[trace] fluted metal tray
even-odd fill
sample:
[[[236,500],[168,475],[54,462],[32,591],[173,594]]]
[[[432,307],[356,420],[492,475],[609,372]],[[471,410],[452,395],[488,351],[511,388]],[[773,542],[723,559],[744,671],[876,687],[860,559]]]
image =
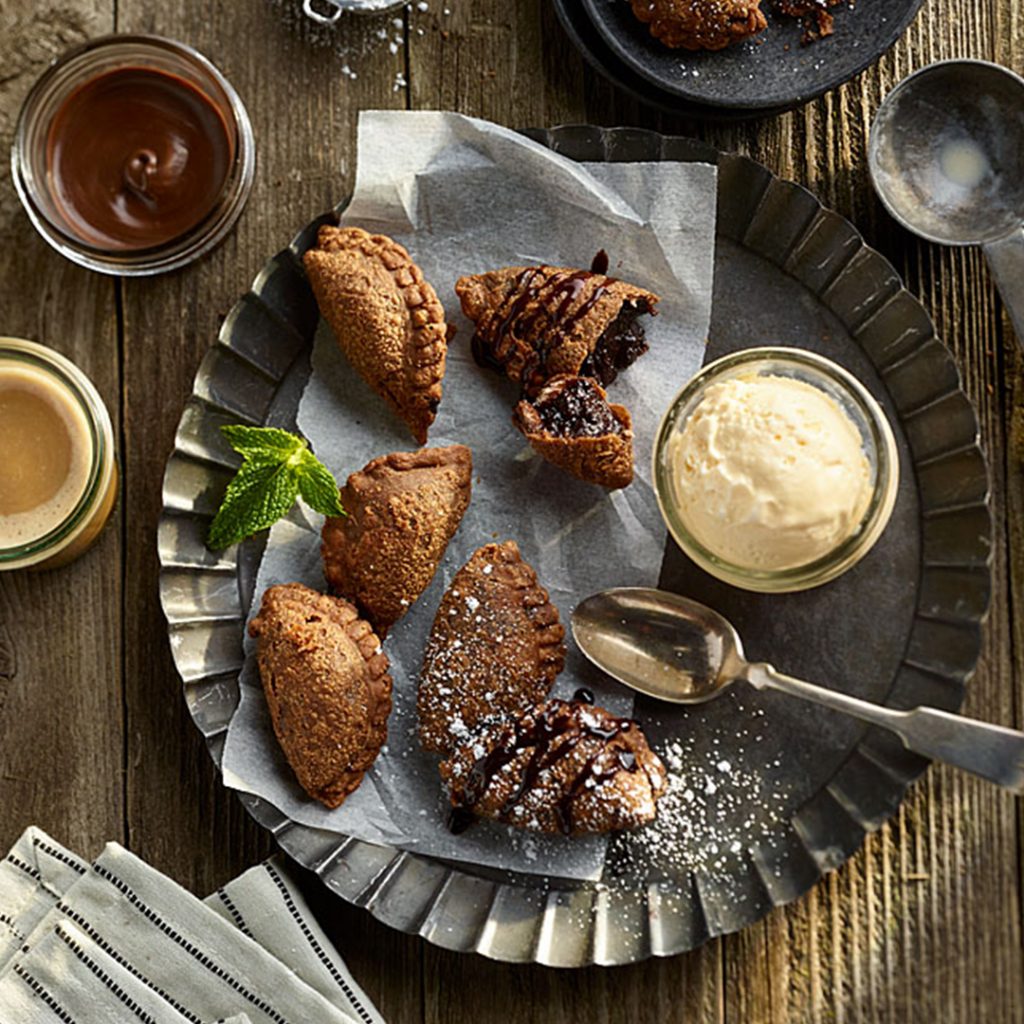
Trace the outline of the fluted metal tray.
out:
[[[977,661],[990,592],[991,524],[987,470],[972,406],[962,391],[956,366],[922,306],[903,287],[894,269],[840,216],[823,208],[813,195],[745,157],[719,154],[697,142],[637,130],[570,126],[530,135],[561,153],[578,160],[706,160],[717,162],[720,174],[715,296],[709,354],[769,340],[820,349],[854,369],[886,407],[899,439],[903,482],[893,524],[874,552],[836,585],[785,598],[741,594],[702,575],[669,544],[661,584],[686,590],[730,614],[741,628],[751,655],[775,659],[783,668],[902,708],[923,702],[956,710]],[[767,709],[782,772],[800,795],[793,812],[740,854],[727,885],[700,870],[675,875],[622,873],[593,884],[492,871],[417,855],[294,824],[267,802],[243,795],[245,807],[295,860],[318,875],[330,891],[369,910],[381,921],[441,946],[503,960],[565,966],[628,963],[691,949],[714,936],[737,930],[806,892],[826,871],[839,867],[896,808],[908,786],[928,765],[887,734],[777,704]],[[222,554],[207,551],[202,538],[238,460],[216,429],[227,422],[292,426],[319,316],[299,259],[323,217],[272,258],[228,316],[217,341],[199,368],[166,469],[159,541],[162,601],[189,711],[219,765],[225,732],[238,700],[243,629],[263,542],[255,539]],[[719,700],[689,722],[697,736],[719,734],[727,707]]]

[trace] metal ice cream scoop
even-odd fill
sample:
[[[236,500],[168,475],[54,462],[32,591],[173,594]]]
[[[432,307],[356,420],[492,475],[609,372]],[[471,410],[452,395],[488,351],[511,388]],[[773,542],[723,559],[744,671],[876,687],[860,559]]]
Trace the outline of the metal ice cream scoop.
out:
[[[869,169],[877,192],[890,213],[905,227],[928,240],[948,245],[981,245],[1010,315],[1019,341],[1024,341],[1024,79],[1002,66],[978,60],[958,60],[935,63],[907,77],[884,99],[872,128],[869,147]]]
[[[895,710],[781,674],[768,664],[747,662],[737,630],[720,614],[694,601],[669,592],[643,588],[621,588],[601,592],[581,602],[572,614],[572,632],[579,647],[590,660],[618,681],[648,696],[678,704],[697,704],[709,701],[739,679],[759,689],[772,689],[816,703],[894,732],[908,749],[929,758],[951,764],[1019,793],[1024,792],[1024,733],[923,706],[907,711]]]

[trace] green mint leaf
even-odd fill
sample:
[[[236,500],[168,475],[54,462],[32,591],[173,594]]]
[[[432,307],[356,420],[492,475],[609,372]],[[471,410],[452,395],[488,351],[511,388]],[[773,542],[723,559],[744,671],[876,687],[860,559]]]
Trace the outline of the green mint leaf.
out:
[[[330,472],[311,451],[307,449],[301,453],[298,469],[298,486],[302,498],[314,510],[326,516],[338,516],[347,514],[341,504],[338,485]]]
[[[275,428],[254,427],[243,425],[227,425],[220,428],[222,432],[235,450],[247,457],[272,457],[281,460],[308,447],[305,440],[287,431]]]
[[[207,533],[207,545],[214,550],[226,547],[270,526],[289,511],[300,493],[312,508],[326,515],[344,515],[336,482],[330,473],[310,450],[305,439],[284,430],[236,425],[220,427],[231,446],[243,455],[243,464],[227,487],[223,501]]]
[[[207,538],[207,545],[214,550],[222,549],[272,525],[275,521],[287,513],[294,503],[299,487],[295,468],[282,461],[276,463],[260,462],[245,462],[229,485],[221,505],[210,527]]]

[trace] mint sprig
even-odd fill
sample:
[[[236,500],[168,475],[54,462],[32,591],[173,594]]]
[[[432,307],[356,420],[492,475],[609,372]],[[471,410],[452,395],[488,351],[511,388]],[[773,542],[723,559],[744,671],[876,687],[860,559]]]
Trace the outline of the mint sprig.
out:
[[[338,485],[330,472],[311,451],[306,440],[285,430],[241,425],[228,425],[220,428],[233,448],[243,456],[243,463],[229,485],[207,534],[207,546],[215,550],[222,549],[270,526],[289,511],[299,495],[316,511],[328,516],[346,515],[340,501]]]

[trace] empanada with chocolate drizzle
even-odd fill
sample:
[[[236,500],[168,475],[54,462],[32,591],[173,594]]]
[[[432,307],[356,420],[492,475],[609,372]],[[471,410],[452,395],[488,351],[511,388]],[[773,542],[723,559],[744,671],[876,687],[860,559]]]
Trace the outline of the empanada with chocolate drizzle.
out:
[[[425,750],[447,754],[465,734],[490,718],[514,715],[544,699],[565,662],[564,628],[546,590],[538,584],[536,573],[522,558],[515,542],[481,546],[453,579],[439,606],[425,651],[418,692],[420,739]]]
[[[443,448],[426,448],[410,453],[393,453],[376,459],[349,477],[339,496],[348,515],[327,518],[322,531],[322,552],[326,579],[331,590],[357,604],[380,637],[409,609],[432,579],[449,542],[458,527],[470,500],[472,463],[471,450],[461,444]]]
[[[623,406],[608,403],[604,389],[591,378],[561,375],[551,379],[532,400],[521,400],[514,411],[513,423],[526,437],[535,451],[545,459],[579,479],[611,489],[627,487],[633,480],[633,456],[631,418],[628,410]]]
[[[525,713],[517,721],[488,725],[467,737],[439,767],[454,809],[453,828],[459,831],[459,814],[489,818],[532,831],[575,835],[632,829],[655,819],[657,801],[666,787],[666,771],[635,721],[617,717],[603,709],[578,701],[551,700]]]
[[[302,259],[320,310],[352,366],[408,426],[417,442],[424,445],[441,398],[448,342],[455,328],[446,323],[444,311],[433,288],[402,246],[383,235],[372,235],[359,228],[324,225],[319,229],[317,246],[307,251]]]
[[[392,686],[388,660],[369,624],[360,618],[356,609],[344,599],[330,597],[297,583],[269,587],[263,596],[260,611],[249,623],[249,634],[257,639],[257,662],[275,735],[303,790],[331,809],[338,807],[359,785],[386,740]]]
[[[551,378],[560,374],[590,376],[605,386],[648,349],[640,316],[654,312],[659,298],[649,291],[594,271],[541,265],[529,267],[510,267],[459,279],[455,286],[465,315],[474,322],[473,353],[478,362],[500,370],[519,383],[527,396],[535,393]]]

